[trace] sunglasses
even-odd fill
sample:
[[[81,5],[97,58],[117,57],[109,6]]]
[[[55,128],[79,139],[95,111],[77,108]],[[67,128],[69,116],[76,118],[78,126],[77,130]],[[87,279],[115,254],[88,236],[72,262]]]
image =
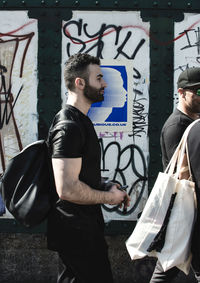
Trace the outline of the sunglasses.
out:
[[[193,92],[198,96],[200,96],[200,88],[196,89],[188,88],[184,88],[185,90],[189,90]]]
[[[199,96],[200,96],[200,89],[197,89],[196,91],[196,95]]]

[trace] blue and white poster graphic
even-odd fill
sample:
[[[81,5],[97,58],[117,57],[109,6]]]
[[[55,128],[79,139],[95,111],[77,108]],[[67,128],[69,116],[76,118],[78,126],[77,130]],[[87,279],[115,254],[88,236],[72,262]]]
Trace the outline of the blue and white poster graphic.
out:
[[[104,79],[107,84],[104,94],[104,101],[96,103],[92,105],[88,114],[94,125],[97,131],[131,131],[132,127],[131,121],[132,105],[132,101],[130,89],[131,77],[131,69],[127,61],[121,61],[115,60],[109,61],[105,60],[101,60],[101,67]]]

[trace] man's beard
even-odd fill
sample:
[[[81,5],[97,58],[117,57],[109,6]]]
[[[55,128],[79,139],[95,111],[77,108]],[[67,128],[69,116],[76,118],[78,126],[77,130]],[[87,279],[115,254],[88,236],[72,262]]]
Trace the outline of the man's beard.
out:
[[[84,93],[85,97],[87,97],[92,103],[99,102],[103,101],[104,100],[104,96],[103,93],[101,93],[104,89],[105,88],[100,88],[100,89],[90,86],[87,82],[85,85]]]

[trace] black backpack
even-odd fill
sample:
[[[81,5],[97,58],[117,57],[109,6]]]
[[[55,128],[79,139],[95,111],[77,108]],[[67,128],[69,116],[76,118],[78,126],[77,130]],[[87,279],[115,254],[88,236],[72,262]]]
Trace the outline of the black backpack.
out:
[[[49,142],[44,140],[40,140],[30,144],[9,161],[8,165],[3,175],[0,180],[0,189],[5,205],[8,210],[14,217],[17,221],[27,227],[32,227],[41,223],[48,215],[51,209],[55,204],[58,198],[58,196],[56,192],[50,153]],[[61,121],[52,128],[56,130],[64,125],[67,121]]]

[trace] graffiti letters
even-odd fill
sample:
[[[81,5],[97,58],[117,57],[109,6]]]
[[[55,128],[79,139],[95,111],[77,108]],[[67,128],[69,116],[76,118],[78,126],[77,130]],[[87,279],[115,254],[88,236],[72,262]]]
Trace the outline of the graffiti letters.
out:
[[[25,41],[24,48],[21,57],[21,63],[18,68],[19,73],[19,77],[23,77],[23,71],[26,54],[31,41],[34,34],[33,32],[28,34],[16,36],[18,35],[13,35],[16,31],[5,33],[0,33],[0,130],[1,130],[12,121],[13,126],[19,150],[22,150],[22,144],[20,134],[17,123],[15,118],[14,109],[21,92],[23,88],[22,84],[17,92],[13,93],[12,86],[12,78],[13,68],[18,50],[20,42]],[[0,152],[2,169],[5,170],[5,156],[3,138],[3,133],[0,132]],[[22,29],[23,27],[19,28]]]
[[[108,173],[109,171],[106,164],[106,158],[110,151],[114,150],[117,157],[116,162],[113,166],[112,170],[113,174],[111,178],[111,181],[118,183],[122,185],[128,184],[127,175],[127,171],[130,170],[132,177],[132,182],[126,192],[131,196],[136,196],[136,200],[133,206],[129,208],[126,214],[129,215],[135,211],[140,201],[144,191],[147,181],[147,171],[145,158],[143,153],[139,146],[135,144],[128,145],[122,149],[119,143],[115,141],[111,142],[105,147],[102,139],[99,140],[101,146],[102,154],[102,175],[104,172]],[[124,214],[120,207],[118,206],[111,207],[104,205],[104,209],[110,212],[115,211],[122,216]],[[138,163],[142,164],[142,174],[138,170]],[[122,161],[126,154],[126,160],[124,165]]]
[[[196,47],[197,49],[197,53],[199,56],[200,52],[200,29],[198,26],[196,29],[186,30],[183,32],[185,34],[187,42],[187,45],[183,46],[181,49],[181,50],[189,48]]]
[[[135,34],[129,30],[125,35],[121,35],[122,31],[126,28],[143,28],[138,26],[125,26],[127,27],[113,25],[109,25],[102,23],[98,31],[92,34],[88,33],[88,24],[84,23],[81,18],[78,22],[73,20],[66,23],[63,28],[64,35],[69,38],[71,42],[68,43],[66,47],[67,54],[68,56],[72,55],[73,49],[74,44],[82,46],[77,52],[82,52],[89,53],[91,50],[96,49],[96,56],[103,59],[103,52],[106,47],[103,38],[111,33],[115,33],[114,41],[115,53],[113,56],[114,59],[117,59],[121,55],[128,59],[134,59],[137,54],[142,46],[145,42],[145,39],[142,39],[137,43],[135,48],[132,53],[127,51],[126,48],[130,41]],[[70,27],[74,27],[75,26],[77,30],[77,37],[71,35],[70,31]],[[94,44],[88,48],[87,47],[88,43],[92,43],[90,42],[94,42]],[[80,39],[81,36],[86,37],[87,40]]]

